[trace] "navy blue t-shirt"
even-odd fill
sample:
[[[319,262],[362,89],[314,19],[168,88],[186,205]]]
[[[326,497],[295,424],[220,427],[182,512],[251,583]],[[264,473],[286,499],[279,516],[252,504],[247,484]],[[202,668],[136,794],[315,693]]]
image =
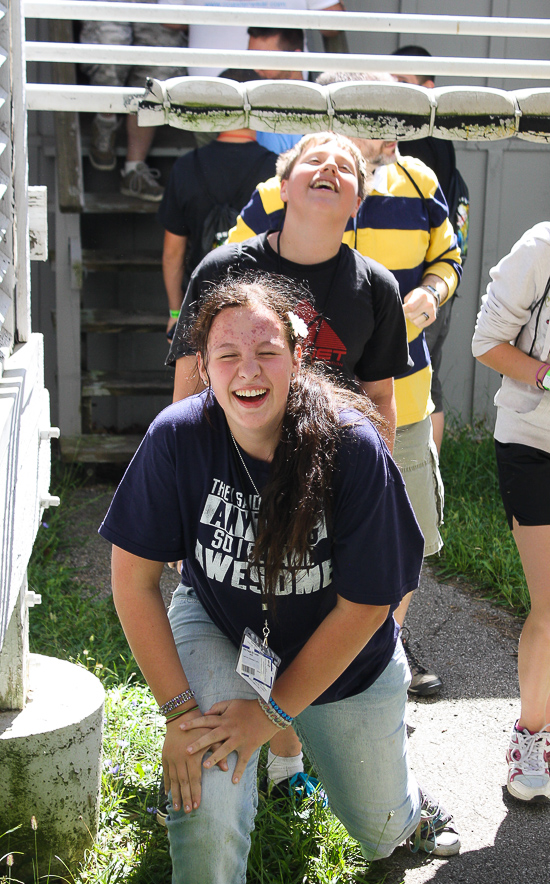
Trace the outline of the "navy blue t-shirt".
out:
[[[240,463],[229,435],[225,415],[211,394],[206,391],[166,408],[153,423],[122,480],[100,530],[101,536],[134,555],[160,562],[184,559],[182,582],[192,586],[211,619],[238,649],[245,626],[261,636],[265,615],[262,610],[260,583],[247,571],[248,555],[254,543],[256,519],[260,501]],[[282,673],[336,603],[337,594],[354,603],[396,607],[406,593],[417,588],[423,553],[423,540],[398,470],[373,425],[356,412],[342,413],[342,438],[335,475],[332,526],[329,534],[324,523],[318,525],[310,563],[296,574],[282,570],[276,602],[276,619],[269,615],[270,645],[282,659]],[[349,667],[315,702],[332,702],[360,692],[374,682],[391,659],[397,638],[392,613]],[[254,459],[239,449],[259,493],[269,477],[270,464]]]

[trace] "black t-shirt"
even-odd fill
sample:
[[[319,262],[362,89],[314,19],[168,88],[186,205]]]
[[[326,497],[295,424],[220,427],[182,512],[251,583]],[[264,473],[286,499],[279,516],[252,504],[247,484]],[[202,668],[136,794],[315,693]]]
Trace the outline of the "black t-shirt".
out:
[[[159,208],[158,217],[164,229],[175,235],[189,237],[191,243],[187,265],[190,272],[200,263],[205,253],[200,244],[205,219],[215,204],[227,204],[239,212],[246,204],[258,183],[274,175],[277,156],[255,141],[240,143],[221,142],[216,140],[179,158],[174,165]]]
[[[306,347],[314,360],[320,360],[340,379],[352,384],[356,375],[362,381],[377,381],[403,374],[408,370],[408,351],[405,320],[397,283],[393,275],[381,265],[342,244],[337,255],[328,261],[312,265],[298,264],[284,259],[273,250],[267,240],[268,232],[242,243],[226,245],[207,255],[193,274],[184,301],[166,364],[172,364],[179,358],[193,353],[187,341],[186,330],[198,303],[208,284],[223,278],[228,272],[255,271],[279,274],[294,280],[309,290],[313,304],[304,298],[297,311],[307,323],[309,331]]]
[[[214,397],[205,392],[169,406],[156,418],[126,472],[99,533],[115,545],[141,558],[160,562],[183,559],[182,582],[194,588],[196,595],[214,623],[238,649],[245,626],[261,635],[265,615],[261,608],[261,587],[247,568],[249,551],[253,545],[260,500],[240,467],[224,414]],[[396,608],[404,595],[417,588],[423,553],[423,541],[400,473],[373,425],[358,413],[347,411],[341,414],[342,436],[335,473],[331,528],[319,521],[308,566],[296,573],[283,569],[277,594],[277,618],[269,616],[270,646],[282,657],[282,673],[336,603],[337,594],[353,603]],[[329,702],[364,691],[382,673],[394,651],[397,629],[391,614],[344,673],[316,701]],[[270,465],[239,451],[260,494],[268,478]]]

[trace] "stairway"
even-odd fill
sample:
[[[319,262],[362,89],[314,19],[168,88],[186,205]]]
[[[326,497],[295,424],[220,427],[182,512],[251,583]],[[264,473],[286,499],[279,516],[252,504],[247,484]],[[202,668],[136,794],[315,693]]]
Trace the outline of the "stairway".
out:
[[[161,270],[163,231],[156,218],[158,204],[124,196],[119,193],[120,175],[125,153],[125,119],[121,121],[117,138],[118,168],[112,172],[97,172],[88,160],[89,131],[93,114],[59,113],[55,114],[57,190],[56,211],[56,319],[60,438],[61,455],[64,460],[87,462],[128,463],[150,422],[172,399],[173,371],[165,368],[167,308]],[[176,157],[194,146],[191,134],[164,126],[157,132],[149,164],[159,169],[164,183]],[[77,82],[77,73],[74,64],[53,65],[55,82]],[[52,22],[52,40],[72,40],[72,22]]]

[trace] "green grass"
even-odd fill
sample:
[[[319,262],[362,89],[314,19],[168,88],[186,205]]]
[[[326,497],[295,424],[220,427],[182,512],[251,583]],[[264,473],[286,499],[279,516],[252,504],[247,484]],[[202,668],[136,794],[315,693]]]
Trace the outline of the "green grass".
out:
[[[493,438],[483,427],[453,427],[446,435],[442,448],[441,467],[445,490],[445,521],[442,531],[444,545],[441,555],[429,560],[441,580],[461,580],[471,584],[486,597],[507,608],[517,615],[526,616],[529,610],[529,596],[518,553],[507,523],[499,492]]]

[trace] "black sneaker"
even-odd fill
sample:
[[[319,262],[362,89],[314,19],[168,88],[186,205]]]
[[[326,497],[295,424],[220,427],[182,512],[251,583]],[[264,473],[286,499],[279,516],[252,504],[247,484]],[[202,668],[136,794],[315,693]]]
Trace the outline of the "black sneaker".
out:
[[[410,647],[410,633],[408,627],[402,627],[400,634],[401,640],[406,654],[412,677],[408,692],[412,696],[418,696],[422,697],[431,696],[438,694],[442,686],[442,682],[440,678],[434,671],[427,669],[417,660]]]
[[[443,806],[426,792],[420,789],[421,799],[421,819],[414,833],[407,841],[407,845],[413,853],[420,850],[436,856],[449,856],[456,855],[460,850],[461,844],[458,832],[452,816]]]

